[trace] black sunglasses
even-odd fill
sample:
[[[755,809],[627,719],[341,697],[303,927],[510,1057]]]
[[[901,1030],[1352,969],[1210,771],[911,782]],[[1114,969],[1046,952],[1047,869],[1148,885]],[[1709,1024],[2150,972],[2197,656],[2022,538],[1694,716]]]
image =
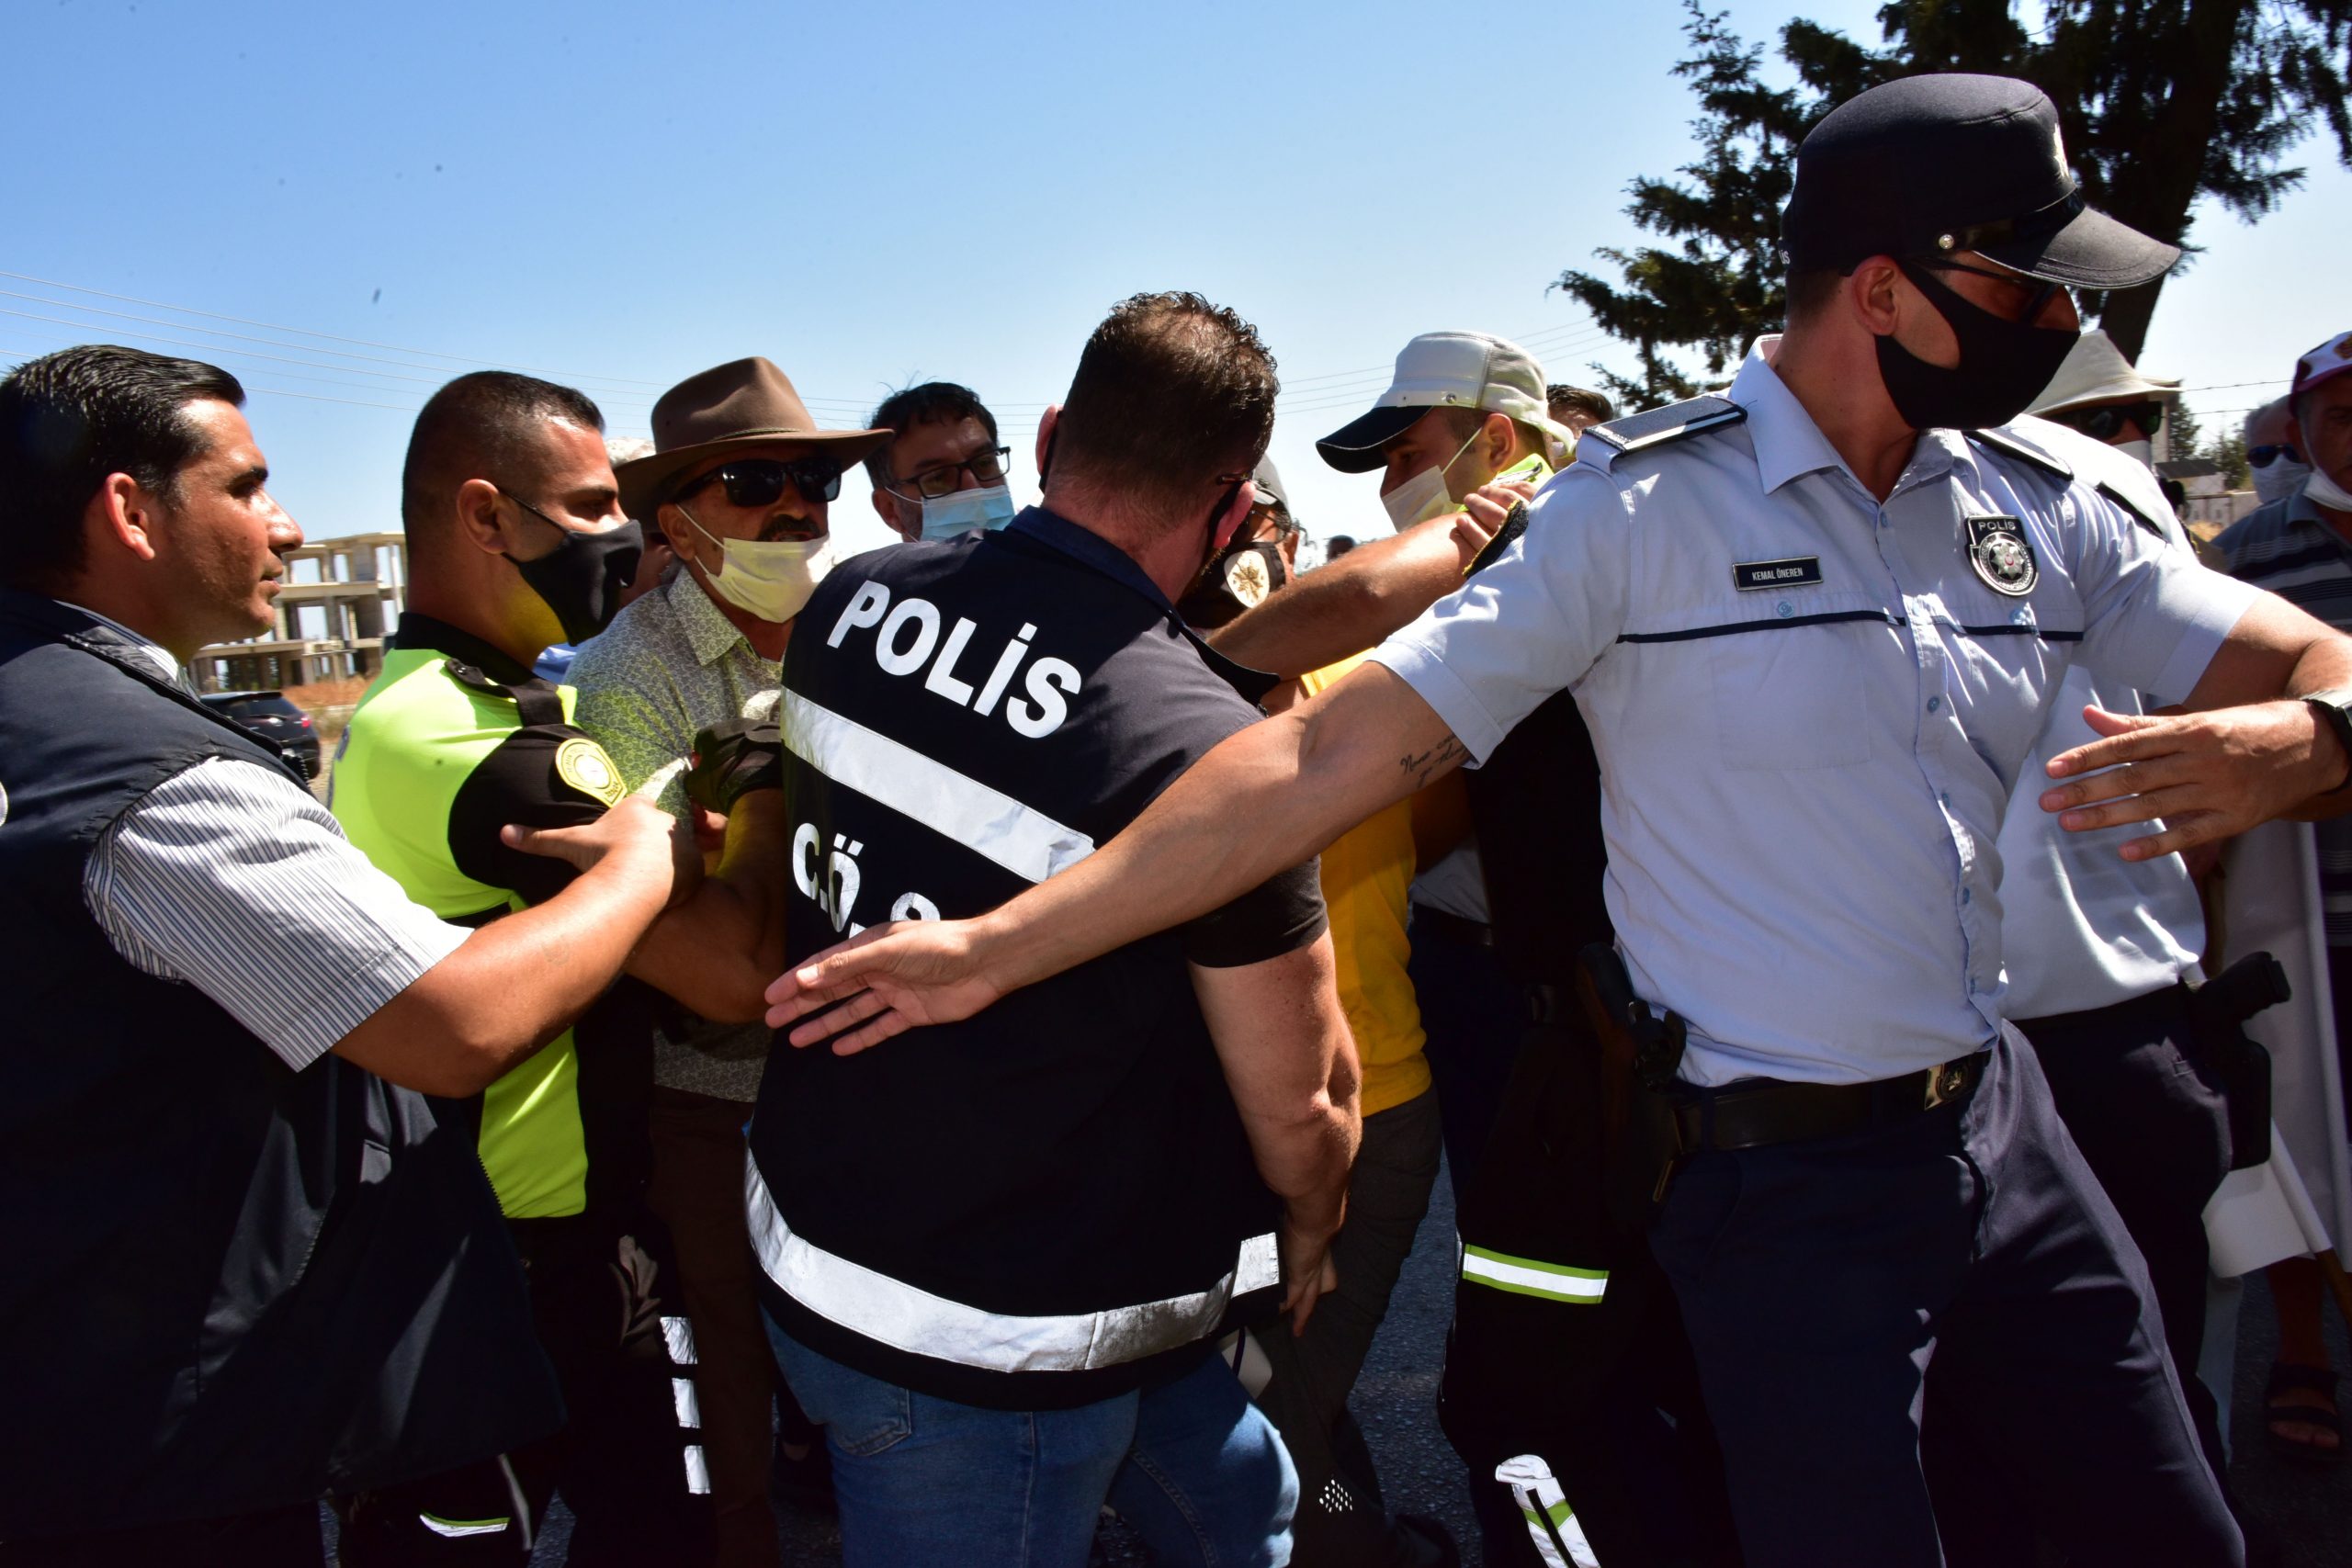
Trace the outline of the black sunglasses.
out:
[[[805,501],[811,502],[828,502],[839,498],[842,467],[830,457],[813,456],[796,459],[746,458],[734,460],[707,472],[673,491],[670,500],[678,503],[714,482],[723,484],[729,502],[741,508],[753,509],[774,505],[783,495],[788,480]]]
[[[2289,444],[2261,444],[2249,448],[2246,455],[2249,464],[2254,467],[2266,468],[2282,457],[2291,461],[2300,462],[2303,460],[2297,448]]]
[[[2144,436],[2152,438],[2162,426],[2165,407],[2159,399],[2053,412],[2045,416],[2102,442],[2111,442],[2128,425],[2136,425]]]
[[[2070,291],[2069,286],[2014,273],[2000,272],[1938,257],[1916,257],[1905,260],[1898,258],[1898,266],[1915,266],[1924,271],[1962,273],[2027,288],[2030,292],[2025,309],[2014,318],[2007,318],[2014,324],[2030,325],[2038,322],[2049,300],[2063,290]]]
[[[961,462],[945,464],[924,470],[904,482],[912,486],[923,499],[938,499],[952,493],[959,488],[962,473],[969,471],[978,484],[988,488],[1004,480],[1010,450],[1006,446],[983,450]]]

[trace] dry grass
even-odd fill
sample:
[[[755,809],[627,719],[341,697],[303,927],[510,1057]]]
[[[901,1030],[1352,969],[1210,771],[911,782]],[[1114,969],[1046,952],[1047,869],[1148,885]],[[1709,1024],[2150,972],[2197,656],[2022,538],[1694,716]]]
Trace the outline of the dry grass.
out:
[[[322,709],[334,707],[348,707],[356,704],[368,683],[367,678],[356,676],[285,687],[284,695],[306,712],[314,714]]]

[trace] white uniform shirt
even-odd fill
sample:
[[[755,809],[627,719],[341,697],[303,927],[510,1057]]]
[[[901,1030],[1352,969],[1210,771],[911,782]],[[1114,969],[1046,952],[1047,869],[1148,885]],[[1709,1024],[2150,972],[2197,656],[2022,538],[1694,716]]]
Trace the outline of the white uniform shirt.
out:
[[[1996,836],[2009,795],[2066,670],[2077,658],[2112,684],[2177,702],[2191,688],[2254,593],[2162,546],[2093,487],[1953,431],[1927,431],[1883,505],[1860,483],[1770,366],[1770,338],[1752,353],[1728,395],[1747,412],[1745,423],[1622,457],[1598,440],[1536,499],[1526,534],[1503,558],[1374,652],[1428,702],[1477,761],[1555,689],[1573,689],[1592,733],[1603,778],[1608,903],[1638,994],[1690,1023],[1683,1078],[1707,1086],[1755,1076],[1836,1083],[1889,1077],[1966,1055],[1989,1042],[2004,1011]],[[1978,562],[2005,527],[2030,547],[2037,577],[2020,596],[1996,591]]]
[[[2028,1019],[2108,1007],[2202,976],[2197,963],[2207,935],[2202,906],[2184,862],[2176,854],[2133,863],[2118,854],[2122,842],[2154,830],[2145,823],[2070,833],[2039,805],[2051,757],[2098,738],[2081,716],[2086,705],[2126,714],[2146,711],[2140,693],[2102,688],[2080,663],[2067,671],[2041,736],[2029,756],[1999,836],[2003,930],[2008,987],[2004,1011],[2012,1018]],[[2165,529],[2173,547],[2188,553],[2192,548],[2148,469],[2132,457],[2043,421],[2019,427],[2052,447],[2085,479],[2114,487]]]

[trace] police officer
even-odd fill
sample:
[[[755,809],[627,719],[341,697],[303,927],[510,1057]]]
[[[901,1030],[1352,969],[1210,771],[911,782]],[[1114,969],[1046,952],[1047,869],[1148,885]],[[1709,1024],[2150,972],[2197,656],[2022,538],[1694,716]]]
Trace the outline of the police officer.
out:
[[[831,1438],[847,1563],[1083,1564],[1105,1498],[1173,1561],[1286,1562],[1295,1481],[1277,1438],[1212,1349],[1217,1336],[1287,1300],[1301,1325],[1324,1290],[1357,1130],[1355,1071],[1310,856],[1174,931],[1120,949],[986,1013],[867,1055],[777,1051],[752,1128],[751,1223],[777,1358],[797,1399]],[[1209,653],[1176,617],[1171,601],[1252,508],[1250,477],[1272,426],[1272,364],[1248,324],[1194,295],[1141,295],[1118,306],[1088,344],[1067,400],[1039,431],[1045,502],[1001,530],[871,552],[832,574],[811,599],[786,655],[781,716],[793,829],[789,941],[796,958],[873,923],[978,912],[1090,853],[1214,743],[1259,716],[1250,694],[1267,684]]]
[[[589,868],[556,897],[492,928],[468,931],[411,902],[352,847],[276,748],[195,700],[183,666],[202,647],[266,631],[298,528],[271,497],[237,381],[216,367],[94,345],[28,360],[0,384],[0,821],[1,969],[14,1019],[0,1052],[0,1214],[10,1246],[0,1284],[0,1385],[16,1440],[0,1472],[0,1563],[273,1568],[320,1563],[317,1496],[487,1458],[551,1432],[561,1412],[491,1191],[441,1097],[471,1095],[536,1051],[604,989],[672,891],[669,825],[641,805],[607,814],[571,844]]]
[[[384,668],[354,715],[335,767],[334,809],[354,842],[422,903],[457,922],[499,921],[560,893],[573,867],[551,851],[624,798],[622,774],[596,742],[570,724],[572,694],[533,676],[530,659],[559,635],[577,644],[601,630],[638,563],[639,526],[624,521],[596,407],[576,390],[494,370],[458,378],[420,411],[404,469],[402,513],[412,564],[409,603]],[[349,1509],[344,1554],[352,1562],[514,1559],[524,1554],[550,1492],[560,1489],[578,1520],[572,1561],[699,1562],[711,1551],[709,1485],[692,1380],[696,1357],[667,1261],[666,1237],[645,1208],[651,1031],[643,990],[627,980],[573,1028],[464,1105],[484,1168],[528,1268],[535,1320],[563,1385],[570,1420],[558,1438],[515,1454],[511,1468],[433,1476],[360,1495]],[[627,968],[708,1018],[747,1017],[765,942],[780,953],[781,799],[772,788],[748,798],[729,821],[728,860],[638,946]]]
[[[2166,852],[2313,803],[2352,773],[2330,716],[2301,699],[2352,679],[2352,644],[2278,601],[2194,566],[2075,474],[2067,441],[2004,430],[2047,380],[2075,335],[2068,283],[2120,288],[2161,275],[2177,253],[2082,206],[2046,96],[2007,78],[1928,74],[1873,88],[1825,118],[1805,141],[1784,232],[1792,267],[1789,331],[1757,345],[1728,394],[1586,432],[1587,455],[1539,497],[1520,544],[1328,694],[1247,730],[1193,769],[1118,841],[975,924],[906,926],[800,967],[770,990],[777,1021],[840,1004],[795,1033],[857,1047],[1005,993],[1061,964],[1201,908],[1464,759],[1476,761],[1553,691],[1574,689],[1602,762],[1611,912],[1645,1031],[1679,1066],[1668,1105],[1683,1152],[1650,1234],[1690,1332],[1748,1563],[1940,1562],[1935,1510],[1918,1468],[1917,1411],[1927,1361],[1949,1374],[1950,1416],[1977,1427],[2016,1468],[2010,1497],[2076,1560],[2237,1563],[2243,1548],[2199,1452],[2162,1342],[2143,1265],[2055,1116],[2032,1055],[2003,1020],[1996,835],[2019,772],[2068,666],[2200,711],[2176,718],[2101,717],[2102,739],[2057,758],[2042,801],[2072,830],[2164,818],[2127,856]]]

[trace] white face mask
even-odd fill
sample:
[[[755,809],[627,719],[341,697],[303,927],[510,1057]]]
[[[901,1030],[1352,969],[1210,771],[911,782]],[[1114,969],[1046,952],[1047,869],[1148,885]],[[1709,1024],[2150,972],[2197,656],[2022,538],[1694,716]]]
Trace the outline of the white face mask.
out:
[[[918,505],[921,516],[921,538],[927,540],[948,539],[977,529],[993,531],[1004,527],[1016,513],[1007,487],[1000,485],[952,492],[945,496],[916,500],[901,497],[901,503]]]
[[[2143,466],[2154,469],[2153,441],[2145,438],[2128,442],[2112,444],[2116,449],[2126,454]]]
[[[2275,457],[2269,466],[2254,468],[2252,471],[2253,484],[2260,501],[2266,504],[2292,494],[2302,489],[2313,472],[2308,465],[2283,456]]]
[[[1397,532],[1454,509],[1458,503],[1451,494],[1445,477],[1446,470],[1476,443],[1483,432],[1483,425],[1444,462],[1419,472],[1380,498]]]
[[[2324,472],[2314,468],[2304,485],[2304,493],[2316,504],[2335,511],[2352,513],[2352,493],[2348,493]]]
[[[808,540],[752,541],[717,538],[681,505],[677,509],[706,539],[719,547],[722,563],[715,570],[704,563],[708,584],[729,604],[761,620],[781,625],[796,616],[834,563],[830,535]]]

